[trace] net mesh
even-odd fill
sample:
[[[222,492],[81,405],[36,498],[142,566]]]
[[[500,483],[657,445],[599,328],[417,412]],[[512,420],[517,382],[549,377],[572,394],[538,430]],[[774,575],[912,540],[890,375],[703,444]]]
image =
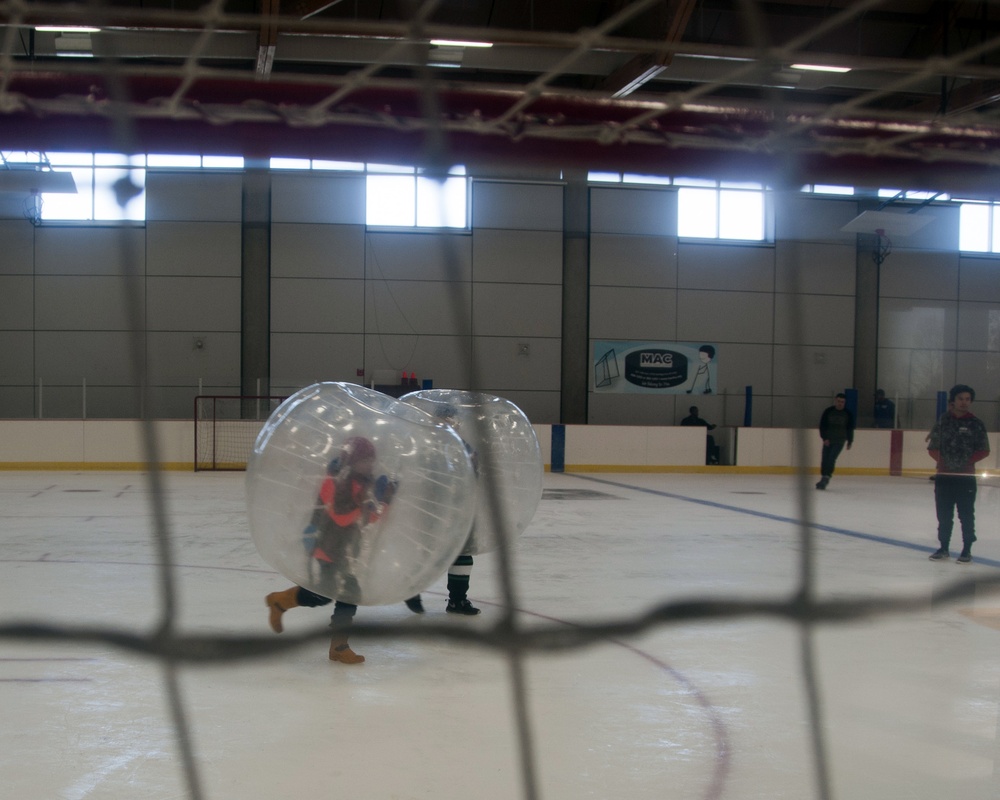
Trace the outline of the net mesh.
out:
[[[730,156],[752,155],[755,173],[765,170],[789,183],[806,178],[822,181],[871,168],[904,176],[915,189],[928,177],[925,166],[955,182],[982,180],[980,167],[997,163],[995,115],[957,113],[945,118],[874,107],[880,98],[927,78],[973,77],[986,81],[1000,79],[1000,68],[979,61],[1000,43],[1000,38],[985,38],[956,53],[930,61],[880,64],[898,75],[896,82],[822,109],[756,101],[736,107],[712,101],[713,92],[752,73],[790,62],[811,42],[885,4],[863,0],[829,14],[804,35],[775,49],[765,39],[755,2],[742,1],[751,40],[742,48],[715,48],[713,54],[733,64],[719,79],[662,98],[612,99],[598,93],[558,90],[559,81],[584,54],[604,47],[675,54],[692,50],[683,43],[614,38],[614,30],[655,3],[651,0],[623,4],[599,26],[574,33],[518,34],[518,40],[563,48],[562,60],[521,90],[438,81],[426,67],[427,41],[436,34],[473,39],[479,31],[436,27],[430,22],[438,2],[419,3],[408,24],[301,19],[297,16],[229,14],[220,0],[192,11],[18,2],[0,3],[6,24],[0,65],[0,124],[15,148],[53,150],[60,141],[125,153],[199,141],[202,152],[243,150],[249,156],[329,153],[343,159],[415,158],[423,163],[515,159],[554,166],[577,162],[593,168],[629,169],[638,164],[686,163],[706,174],[726,167],[733,178],[749,163]],[[799,475],[799,586],[788,600],[769,602],[723,597],[659,603],[626,619],[524,628],[514,609],[520,607],[506,542],[498,551],[506,613],[496,626],[483,630],[428,624],[417,628],[358,621],[357,631],[371,637],[442,637],[495,649],[506,655],[516,721],[524,798],[538,798],[536,762],[524,675],[526,653],[564,650],[691,621],[762,616],[786,621],[800,632],[800,679],[807,693],[816,798],[832,798],[813,640],[816,625],[924,608],[926,597],[857,597],[818,601],[815,596],[815,527],[808,475]],[[325,638],[326,631],[282,638],[185,635],[176,630],[177,585],[174,554],[152,422],[146,420],[143,435],[160,567],[158,581],[163,617],[152,636],[114,629],[63,627],[47,622],[0,625],[4,639],[100,642],[156,658],[162,666],[188,797],[205,797],[199,763],[188,736],[188,712],[177,672],[185,663],[247,659],[299,647],[304,640]],[[17,58],[26,27],[47,22],[181,29],[191,32],[189,55],[176,64],[133,64],[111,51],[101,65]],[[297,33],[381,37],[382,49],[366,66],[346,75],[267,74],[268,51],[277,36]],[[199,463],[240,464],[260,421],[243,419],[241,399],[200,398],[199,438],[209,416],[203,403],[213,402],[213,432],[199,448]],[[209,46],[237,31],[261,36],[257,77],[202,59]],[[129,297],[135,333],[131,358],[136,375],[144,374],[140,297]],[[403,50],[412,54],[412,74],[404,78],[383,75]],[[957,582],[937,600],[968,595],[973,581]],[[330,152],[337,130],[355,133]],[[122,264],[136,263],[123,236]],[[799,463],[807,463],[804,438],[799,440]],[[979,578],[980,590],[999,581]]]

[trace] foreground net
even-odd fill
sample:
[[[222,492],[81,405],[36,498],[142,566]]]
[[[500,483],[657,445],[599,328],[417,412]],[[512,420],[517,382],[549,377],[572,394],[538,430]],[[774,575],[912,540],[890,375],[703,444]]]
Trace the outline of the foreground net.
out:
[[[296,146],[331,138],[330,129],[360,130],[371,136],[363,146],[357,135],[336,156],[347,159],[390,153],[432,164],[474,160],[479,151],[498,161],[515,152],[507,147],[528,142],[526,160],[556,166],[571,161],[627,169],[651,153],[751,153],[783,184],[832,178],[837,157],[853,156],[862,169],[874,162],[912,167],[897,178],[925,181],[923,166],[949,158],[953,179],[959,184],[998,158],[988,146],[998,134],[988,120],[958,116],[945,123],[916,120],[906,112],[857,113],[872,96],[819,111],[763,106],[732,110],[711,106],[712,83],[666,100],[617,102],[553,90],[561,71],[543,75],[518,96],[478,89],[476,103],[462,106],[463,91],[437,82],[422,68],[411,79],[380,79],[379,69],[393,59],[393,48],[424,46],[436,2],[422,3],[405,29],[394,29],[380,61],[344,77],[288,76],[272,83],[253,83],[238,74],[202,65],[198,54],[222,29],[254,27],[261,19],[225,14],[223,2],[212,2],[196,13],[130,11],[139,22],[188,26],[197,33],[196,45],[182,67],[130,67],[112,58],[107,61],[98,98],[92,94],[93,66],[27,66],[12,57],[18,26],[75,13],[94,25],[118,12],[100,4],[78,9],[8,1],[0,6],[8,22],[0,97],[5,128],[15,129],[25,149],[41,149],[57,139],[54,126],[39,120],[80,120],[80,145],[132,153],[140,143],[158,144],[181,131],[211,147],[263,127]],[[515,610],[520,606],[507,542],[498,550],[505,614],[499,623],[485,632],[432,623],[419,628],[358,622],[356,632],[374,638],[441,638],[498,651],[506,657],[517,726],[523,797],[535,800],[539,795],[524,668],[525,654],[585,647],[599,641],[636,635],[657,627],[721,618],[768,617],[799,628],[801,678],[808,699],[816,798],[832,798],[813,640],[815,626],[925,609],[927,598],[874,596],[818,601],[815,592],[815,531],[810,479],[799,475],[799,587],[784,602],[708,597],[658,604],[618,620],[524,627]],[[171,521],[165,506],[154,425],[145,419],[143,433],[158,553],[161,618],[153,636],[99,627],[62,627],[43,622],[0,625],[3,639],[98,642],[157,659],[162,666],[189,798],[205,797],[178,672],[185,664],[247,659],[289,650],[328,635],[323,630],[297,637],[201,637],[176,632],[177,584]],[[578,56],[607,42],[616,27],[652,2],[630,3],[599,28],[563,37],[565,71]],[[898,88],[929,74],[967,73],[977,57],[997,47],[997,40],[987,40],[956,55],[901,73]],[[787,60],[805,40],[774,50],[759,36],[740,54],[750,61],[734,68],[724,81],[736,81],[745,71]],[[239,465],[259,422],[236,420],[232,449],[211,439],[211,464]],[[130,357],[136,375],[145,374],[140,296],[129,297],[134,334]],[[871,0],[852,4],[815,27],[814,36],[881,5]],[[993,587],[1000,579],[955,582],[939,599],[967,596],[972,587]],[[137,261],[123,236],[121,258],[125,275]],[[379,111],[387,92],[398,92],[399,101],[391,115]],[[440,256],[453,277],[459,275],[455,254],[444,248]],[[985,79],[1000,77],[996,68],[976,66],[974,71]],[[483,387],[478,364],[471,364],[472,384]],[[697,161],[708,173],[719,168],[712,158]],[[296,23],[300,28],[321,30],[325,23]],[[752,22],[756,3],[743,3]],[[632,42],[637,49],[663,46]]]

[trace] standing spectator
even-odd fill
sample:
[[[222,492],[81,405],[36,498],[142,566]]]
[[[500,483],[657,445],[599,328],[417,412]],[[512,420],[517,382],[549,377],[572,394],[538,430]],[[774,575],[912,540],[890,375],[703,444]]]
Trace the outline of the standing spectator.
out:
[[[886,397],[884,390],[878,389],[875,394],[874,413],[874,428],[891,429],[895,427],[895,406],[894,402]]]
[[[956,510],[961,524],[963,548],[957,560],[958,564],[972,562],[971,546],[976,541],[974,511],[977,488],[974,465],[991,453],[984,424],[970,412],[970,408],[976,394],[969,385],[958,384],[949,391],[950,410],[932,427],[927,451],[937,463],[935,482],[935,502],[940,547],[930,557],[931,561],[949,559],[949,548]]]
[[[816,489],[825,490],[833,474],[837,459],[845,446],[849,451],[853,443],[855,424],[853,414],[845,408],[847,396],[843,393],[839,393],[835,396],[834,405],[827,408],[822,414],[819,425],[819,432],[823,443],[821,461],[821,479],[816,485]]]
[[[691,406],[689,409],[689,415],[681,420],[680,424],[683,426],[693,426],[704,427],[709,431],[714,430],[716,426],[699,417],[699,410],[697,406]],[[706,432],[706,464],[719,464],[718,450],[713,436]]]

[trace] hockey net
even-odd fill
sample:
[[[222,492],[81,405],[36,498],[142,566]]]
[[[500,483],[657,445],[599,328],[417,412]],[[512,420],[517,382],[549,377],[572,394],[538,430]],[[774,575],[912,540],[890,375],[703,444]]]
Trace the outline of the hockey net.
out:
[[[236,471],[245,470],[257,436],[270,414],[285,398],[276,396],[240,396],[198,395],[194,402],[194,471]]]

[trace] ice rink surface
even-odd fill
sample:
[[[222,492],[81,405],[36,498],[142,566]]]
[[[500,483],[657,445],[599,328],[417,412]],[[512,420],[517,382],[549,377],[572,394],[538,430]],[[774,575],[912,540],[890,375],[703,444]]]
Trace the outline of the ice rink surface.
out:
[[[689,599],[786,600],[800,587],[803,513],[814,521],[815,593],[818,600],[911,597],[922,601],[918,610],[808,628],[769,616],[667,624],[566,652],[528,655],[525,665],[539,799],[803,800],[820,796],[803,662],[803,629],[815,650],[818,705],[830,796],[847,800],[995,800],[1000,794],[998,735],[1000,688],[1000,595],[982,582],[1000,577],[1000,488],[986,480],[980,487],[977,512],[979,538],[971,565],[927,561],[936,544],[932,483],[924,478],[835,477],[827,492],[799,492],[796,476],[547,474],[539,512],[514,549],[519,620],[527,628],[628,620],[658,604]],[[43,623],[74,631],[104,629],[149,635],[161,621],[160,575],[147,476],[140,473],[0,472],[0,795],[23,800],[163,800],[189,797],[160,661],[104,642],[24,639],[12,636],[15,623]],[[321,639],[264,658],[178,667],[179,687],[203,797],[254,800],[297,798],[516,800],[525,796],[508,661],[499,651],[444,640],[355,636],[351,643],[368,661],[355,667],[329,662]],[[177,580],[176,630],[184,634],[271,637],[263,596],[289,584],[259,558],[247,531],[243,473],[171,473],[163,476]],[[477,555],[470,596],[485,612],[475,619],[444,615],[444,576],[424,594],[427,615],[415,616],[403,605],[359,609],[357,622],[394,622],[413,628],[441,623],[487,631],[504,616],[497,556]],[[294,609],[285,615],[286,638],[325,628],[329,609]],[[961,579],[975,579],[956,601],[941,601],[942,592]]]

